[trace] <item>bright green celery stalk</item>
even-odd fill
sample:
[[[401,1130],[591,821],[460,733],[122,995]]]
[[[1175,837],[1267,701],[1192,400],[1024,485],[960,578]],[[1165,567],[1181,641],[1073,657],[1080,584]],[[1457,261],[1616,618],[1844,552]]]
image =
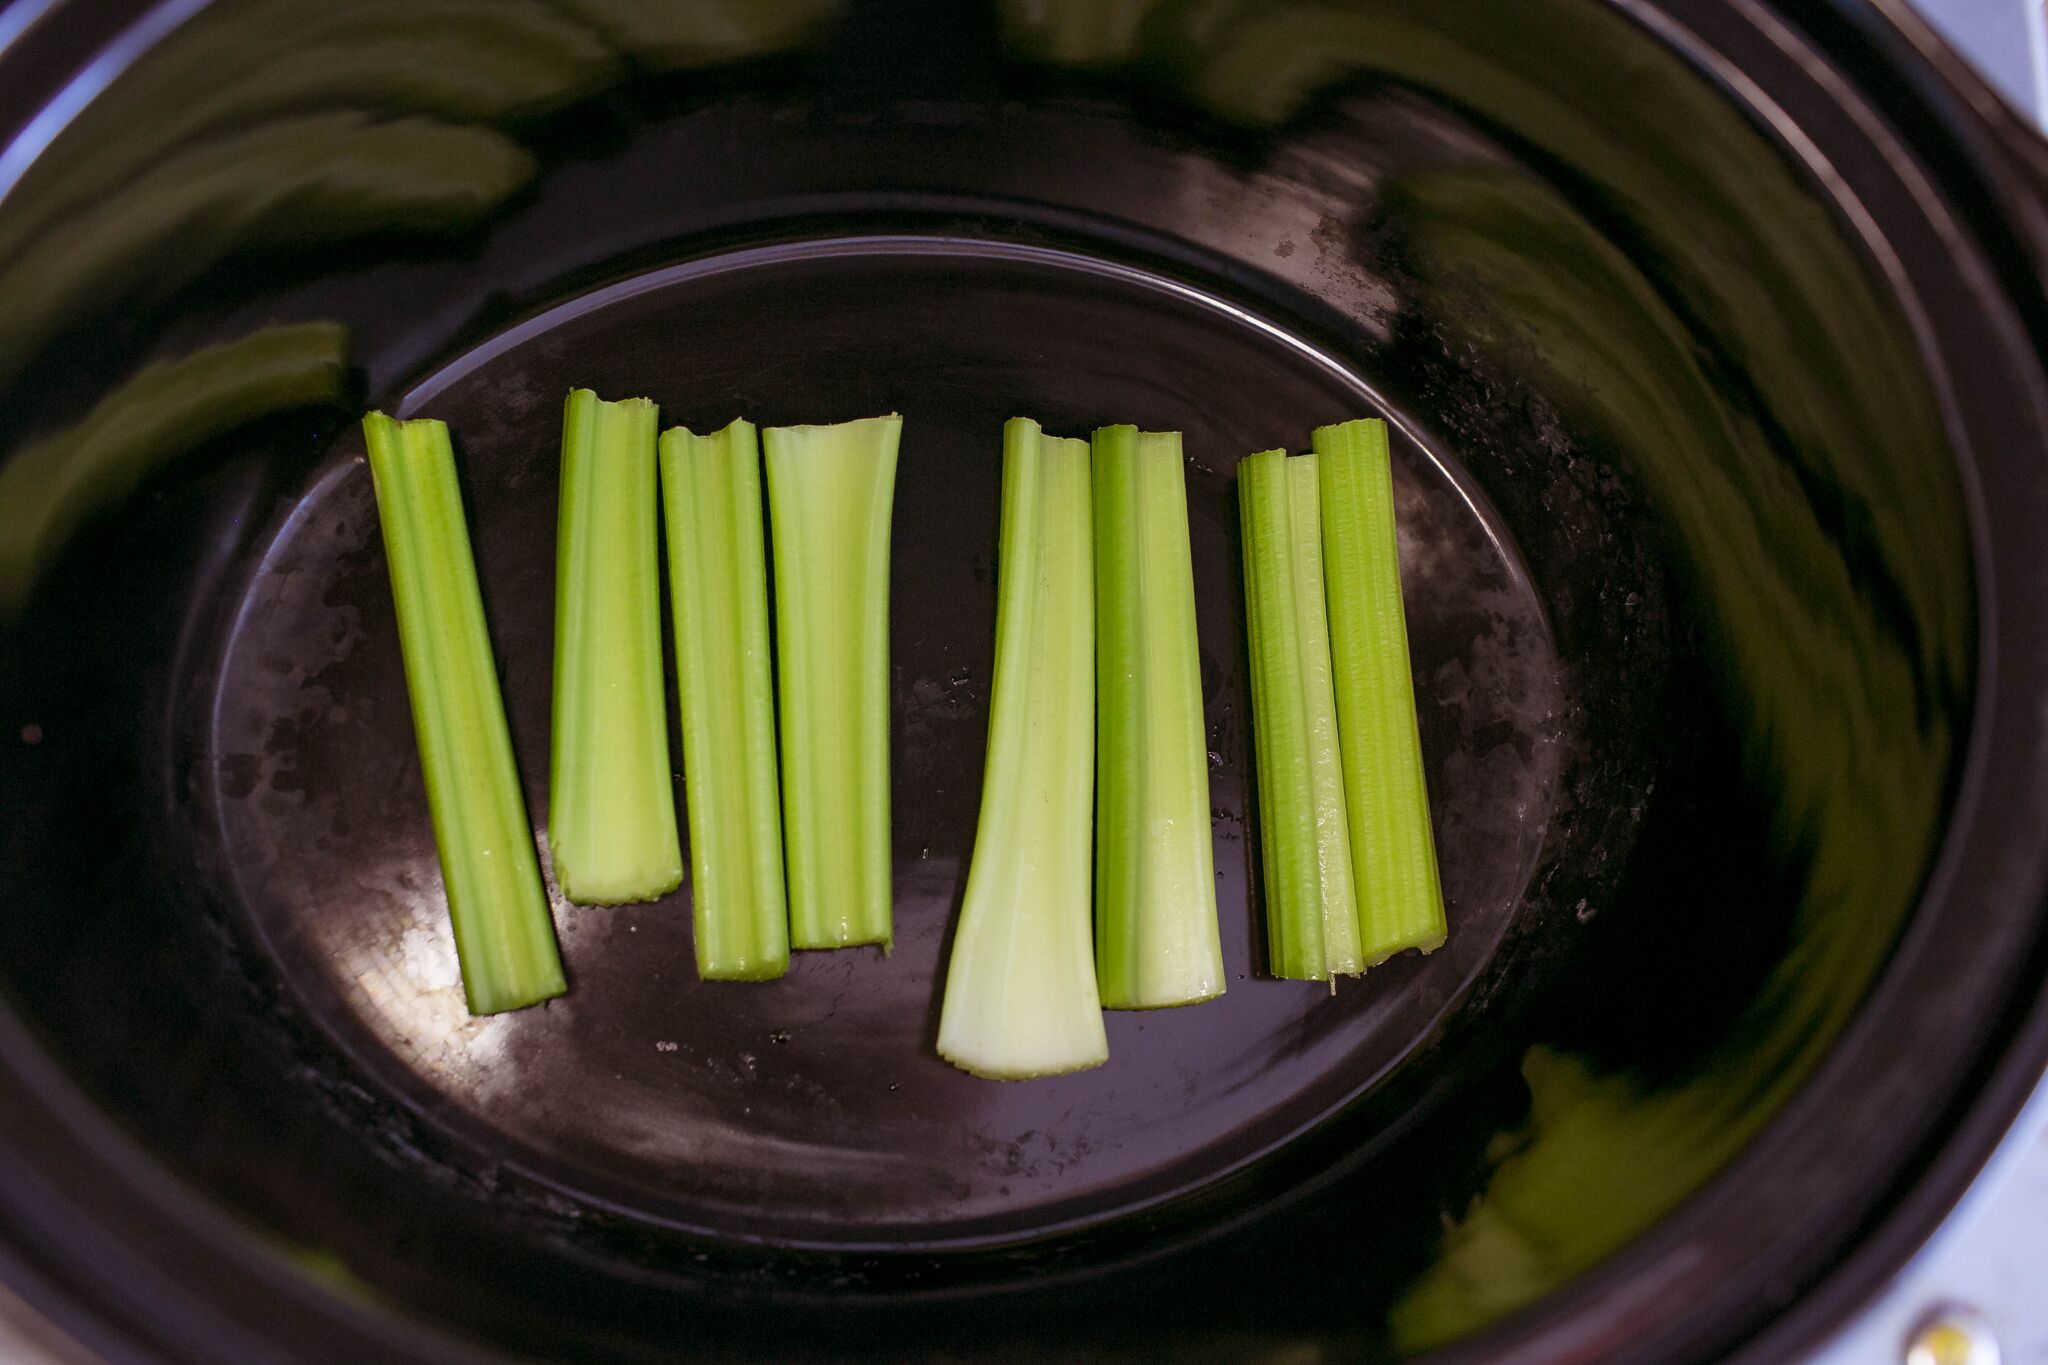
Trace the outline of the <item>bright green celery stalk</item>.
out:
[[[755,426],[741,419],[707,437],[674,428],[660,438],[660,461],[667,525],[691,849],[693,906],[698,972],[706,979],[768,979],[788,970],[789,940],[778,788],[759,446]]]
[[[561,994],[566,988],[532,832],[525,810],[482,605],[447,427],[434,419],[399,422],[373,412],[362,420],[391,579],[404,664],[424,777],[469,1008],[478,1016],[516,1009]]]
[[[1361,939],[1367,966],[1412,947],[1428,952],[1444,942],[1446,927],[1415,708],[1398,559],[1386,424],[1375,418],[1316,428],[1312,440],[1319,466],[1323,550],[1344,773],[1353,851],[1359,867]]]
[[[1015,417],[1006,424],[999,551],[995,665],[983,794],[966,892],[948,970],[938,1038],[939,1054],[968,1072],[996,1079],[1023,1079],[1085,1069],[1107,1060],[1107,1046],[1090,940],[1095,682],[1090,453],[1087,441],[1046,437],[1036,422]]]
[[[1092,444],[1097,670],[1097,748],[1095,937],[1097,978],[1104,1007],[1136,1009],[1183,1005],[1213,998],[1225,990],[1215,890],[1198,640],[1181,440],[1179,433],[1142,433],[1130,425],[1097,429]]]
[[[682,865],[669,762],[660,635],[656,406],[644,397],[606,403],[588,389],[574,389],[566,399],[562,440],[557,565],[549,839],[555,878],[568,900],[591,904],[619,904],[656,899],[680,886]]]
[[[1277,449],[1246,457],[1238,470],[1251,650],[1254,727],[1270,968],[1277,977],[1316,980],[1363,970],[1322,577],[1316,456],[1290,457]]]
[[[891,516],[901,419],[894,414],[836,425],[769,428],[763,432],[773,537],[785,856],[792,945],[798,949],[892,942],[888,724],[888,604]]]

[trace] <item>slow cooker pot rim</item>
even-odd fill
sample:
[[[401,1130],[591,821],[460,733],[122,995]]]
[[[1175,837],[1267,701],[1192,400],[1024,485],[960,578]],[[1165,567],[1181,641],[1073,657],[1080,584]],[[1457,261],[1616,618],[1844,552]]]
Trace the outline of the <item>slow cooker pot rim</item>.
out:
[[[24,1298],[87,1346],[114,1359],[217,1358],[224,1341],[237,1343],[236,1359],[272,1358],[263,1329],[234,1324],[186,1282],[195,1278],[264,1292],[235,1296],[278,1315],[268,1325],[354,1341],[369,1355],[484,1360],[467,1348],[334,1299],[269,1255],[254,1238],[167,1173],[76,1090],[17,1018],[0,1010],[0,1074],[17,1100],[0,1108],[0,1273]],[[2048,257],[2043,146],[1978,76],[1896,0],[1787,0],[1808,32],[1825,31],[1830,57],[1846,65],[1875,61],[1900,78],[1877,103],[1950,196],[2004,289],[2003,301],[2033,355],[2048,353],[2048,307],[2038,273]],[[1759,1304],[1708,1333],[1753,1359],[1785,1359],[1810,1346],[1874,1293],[1936,1226],[1969,1185],[2038,1081],[2048,1050],[2048,1002],[2019,989],[1978,1037],[1966,1083],[1928,1124],[1917,1176],[1899,1180],[1889,1209],[1850,1231],[1858,1240],[1791,1305]],[[1846,1078],[1851,1058],[1883,1047],[1883,1006],[1905,991],[1898,964],[1928,947],[1926,924],[1917,922],[1868,1004],[1804,1093],[1714,1182],[1640,1240],[1529,1311],[1451,1349],[1454,1358],[1482,1358],[1509,1346],[1538,1355],[1598,1342],[1625,1356],[1671,1342],[1669,1317],[1653,1311],[1658,1289],[1685,1277],[1712,1222]],[[1935,903],[1974,877],[1980,898],[2023,896],[2038,912],[2044,871],[2038,846],[1999,869],[1957,867],[1961,844],[2000,823],[2010,843],[2034,810],[1986,809],[1996,775],[2039,796],[2043,774],[2013,771],[2041,751],[2041,682],[2048,677],[2048,638],[2001,633],[1998,604],[2048,601],[2048,571],[2001,580],[1981,502],[1973,525],[1986,592],[1978,710],[1951,831],[1923,904]],[[59,94],[86,95],[205,1],[23,0],[0,14],[1,194],[19,169],[14,150],[45,144],[76,107],[49,118]],[[2029,355],[2012,443],[1979,455],[2014,480],[2035,472],[2048,422],[2048,381]],[[1673,0],[1661,10],[1613,0],[1640,20],[1668,12],[1700,32],[1751,25],[1750,41],[1777,19],[1755,5],[1734,5],[1709,22],[1707,0]],[[86,1207],[152,1228],[190,1255],[178,1272],[138,1262]],[[2041,978],[2038,934],[2010,974],[2017,983]],[[117,1309],[91,1287],[112,1272],[129,1275]],[[2027,742],[1994,746],[1993,727],[2020,722]],[[1670,43],[1675,31],[1662,22],[1649,25]]]
[[[1961,443],[1980,611],[1977,696],[1947,832],[1907,933],[1870,995],[1821,1067],[1763,1134],[1702,1189],[1617,1255],[1530,1308],[1458,1343],[1442,1359],[1662,1357],[1678,1318],[1696,1324],[1688,1339],[1697,1355],[1771,1362],[1802,1357],[1878,1294],[1960,1201],[2040,1082],[2048,1054],[2048,1004],[2037,988],[2047,974],[2048,854],[2035,827],[2048,798],[2043,692],[2048,683],[2048,631],[2029,604],[2048,600],[2048,573],[2026,553],[2042,523],[2042,452],[2048,449],[2048,386],[2038,358],[2048,354],[2048,143],[1900,0],[1784,0],[1800,27],[1759,4],[1720,5],[1717,0],[1613,1],[1699,64],[1728,61],[1724,48],[1769,49],[1837,95],[1863,103],[1862,130],[1889,140],[1882,155],[1902,177],[1934,188],[1955,228],[1958,270],[1986,291],[1961,306],[1982,308],[1980,348],[1996,350],[2017,372],[2002,421],[1980,421],[1996,438]],[[1718,1230],[1755,1215],[1767,1174],[1856,1080],[1907,1056],[1893,1050],[1899,1012],[1926,1011],[1906,965],[1956,945],[1929,925],[1931,907],[1974,903],[2011,937],[1998,988],[1971,973],[1933,974],[1954,992],[1998,1000],[1969,1038],[1946,1050],[1953,1067],[1919,1063],[1930,1089],[1948,1081],[1947,1103],[1927,1109],[1913,1144],[1886,1184],[1866,1192],[1865,1214],[1814,1240],[1803,1275],[1784,1262],[1769,1276],[1715,1251]],[[1742,1268],[1744,1286],[1768,1285],[1768,1299],[1741,1305],[1713,1300],[1713,1281]],[[1886,81],[1848,87],[1843,70],[1886,72]],[[1996,475],[1997,500],[1983,496],[1985,475]]]

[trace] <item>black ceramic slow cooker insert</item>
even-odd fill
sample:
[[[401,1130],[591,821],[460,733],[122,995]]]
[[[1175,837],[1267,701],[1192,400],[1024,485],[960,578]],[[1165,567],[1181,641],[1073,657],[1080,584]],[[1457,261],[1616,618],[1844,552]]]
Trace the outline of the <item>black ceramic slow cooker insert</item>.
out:
[[[1817,1341],[1895,1271],[1968,1182],[2041,1071],[2048,732],[2048,314],[2043,145],[1895,0],[924,0],[16,0],[0,9],[0,1272],[10,1313],[112,1361],[288,1361],[1786,1359]],[[444,418],[455,431],[484,594],[533,822],[544,823],[559,407],[571,385],[658,400],[666,424],[821,422],[903,412],[890,596],[896,950],[803,955],[777,983],[697,982],[685,891],[643,908],[555,907],[573,990],[544,1009],[472,1020],[461,1004],[358,419],[367,408]],[[1111,421],[1185,432],[1228,994],[1201,1008],[1110,1016],[1110,1064],[1059,1080],[992,1085],[935,1057],[936,987],[970,856],[988,716],[1001,421],[1020,412],[1074,434]],[[1234,462],[1360,414],[1391,421],[1415,680],[1452,937],[1335,992],[1263,973]]]

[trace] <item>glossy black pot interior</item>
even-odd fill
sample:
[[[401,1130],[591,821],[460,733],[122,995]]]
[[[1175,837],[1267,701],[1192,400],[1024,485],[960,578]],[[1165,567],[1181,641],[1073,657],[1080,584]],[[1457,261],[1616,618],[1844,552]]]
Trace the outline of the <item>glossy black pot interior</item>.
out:
[[[2030,145],[1949,58],[1861,8],[1565,0],[1018,0],[993,7],[810,0],[187,0],[162,6],[16,2],[0,23],[0,747],[0,1276],[72,1337],[113,1358],[192,1360],[1001,1358],[1376,1359],[1439,1349],[1501,1359],[1787,1353],[1836,1320],[1925,1234],[2038,1071],[2047,598],[2033,540],[2047,513]],[[544,826],[558,403],[572,383],[657,398],[669,423],[907,417],[892,553],[896,952],[812,954],[767,986],[695,981],[685,891],[636,909],[555,908],[574,989],[548,1008],[471,1021],[457,989],[357,416],[370,405],[452,423],[531,813]],[[1112,1017],[1106,1068],[1021,1086],[972,1081],[934,1056],[935,988],[972,845],[988,700],[1000,421],[1020,411],[1070,433],[1115,420],[1186,431],[1229,993],[1201,1009]],[[1453,930],[1449,946],[1330,993],[1262,976],[1232,466],[1241,455],[1365,412],[1392,419],[1420,712]]]

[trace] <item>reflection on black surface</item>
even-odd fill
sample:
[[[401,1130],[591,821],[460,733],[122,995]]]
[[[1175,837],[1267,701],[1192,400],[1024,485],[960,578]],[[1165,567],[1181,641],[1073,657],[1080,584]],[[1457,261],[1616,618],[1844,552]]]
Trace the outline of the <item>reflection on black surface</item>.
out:
[[[1888,950],[1933,845],[1965,658],[1917,659],[1845,552],[1748,412],[1715,388],[1690,336],[1626,258],[1592,232],[1562,199],[1476,176],[1442,175],[1389,186],[1387,228],[1401,238],[1418,278],[1457,283],[1424,289],[1420,305],[1440,316],[1510,318],[1534,364],[1554,376],[1546,392],[1600,397],[1566,408],[1577,425],[1606,430],[1667,520],[1722,670],[1716,682],[1743,723],[1746,775],[1771,810],[1770,853],[1804,872],[1795,943],[1734,1035],[1704,1059],[1693,1079],[1649,1092],[1541,1048],[1524,1065],[1535,1098],[1529,1133],[1397,1319],[1403,1341],[1426,1345],[1528,1299],[1616,1247],[1708,1177],[1768,1119],[1834,1039]],[[1899,527],[1864,551],[1910,572],[1956,523],[1952,497],[1924,539]],[[1812,447],[1846,502],[1873,446]],[[1902,394],[1865,400],[1903,421],[1891,438],[1940,443],[1930,425],[1914,431]],[[1967,599],[1926,601],[1933,622],[1968,622]],[[1799,370],[1801,357],[1778,349],[1762,366],[1763,379]]]
[[[1108,7],[1016,0],[1003,8],[1013,50],[1086,68],[1130,60],[1229,122],[1274,129],[1319,119],[1316,97],[1366,78],[1445,96],[1467,117],[1544,167],[1542,180],[1506,160],[1387,174],[1362,212],[1361,244],[1397,278],[1403,309],[1478,368],[1516,375],[1555,403],[1568,426],[1609,446],[1664,522],[1715,669],[1714,686],[1743,735],[1742,772],[1768,823],[1766,855],[1800,886],[1790,947],[1731,1034],[1669,1081],[1637,1079],[1625,1040],[1610,1040],[1601,1062],[1537,1045],[1522,1065],[1533,1103],[1526,1129],[1502,1136],[1500,1166],[1391,1319],[1397,1345],[1414,1350],[1460,1335],[1543,1294],[1618,1248],[1721,1168],[1791,1096],[1855,1009],[1891,945],[1934,846],[1969,676],[1971,615],[1960,505],[1910,338],[1821,204],[1733,109],[1611,12],[1569,3],[1261,4],[1246,0],[1174,0]]]
[[[334,6],[300,0],[217,0],[155,47],[81,112],[0,203],[0,382],[18,424],[32,404],[7,388],[43,350],[119,310],[128,326],[179,296],[179,290],[243,255],[374,239],[458,235],[481,224],[532,180],[538,163],[518,137],[531,120],[640,72],[699,67],[784,50],[807,39],[836,14],[840,0],[744,0],[662,5],[613,0],[368,0]],[[17,449],[0,492],[34,497],[0,501],[0,609],[17,610],[33,578],[89,513],[131,490],[189,429],[187,449],[274,408],[336,397],[339,374],[318,394],[278,380],[281,354],[321,348],[314,332],[302,331],[191,356],[173,371],[142,370],[75,432]],[[195,409],[160,419],[138,409],[164,389],[192,377],[208,392]],[[247,353],[255,370],[237,394],[229,370]],[[150,425],[145,434],[104,434],[137,415]],[[308,374],[321,370],[321,356],[307,354]],[[112,348],[84,343],[94,361]]]
[[[1397,1343],[1413,1349],[1451,1338],[1534,1299],[1620,1246],[1708,1178],[1774,1114],[1836,1037],[1888,951],[1933,847],[1969,669],[1970,611],[1959,500],[1938,453],[1945,443],[1906,335],[1821,207],[1729,109],[1667,61],[1649,61],[1619,18],[1555,3],[1268,7],[1202,3],[1158,7],[1148,29],[1173,78],[1218,115],[1256,125],[1285,123],[1327,85],[1368,75],[1441,91],[1552,163],[1549,185],[1496,165],[1389,175],[1365,236],[1403,278],[1405,304],[1483,364],[1520,374],[1555,401],[1570,426],[1610,445],[1665,524],[1717,667],[1716,687],[1744,734],[1743,772],[1769,819],[1767,856],[1802,877],[1791,948],[1732,1033],[1674,1082],[1654,1085],[1541,1045],[1523,1063],[1534,1101],[1528,1125],[1392,1321]],[[1617,128],[1616,107],[1643,123]]]
[[[17,449],[0,468],[0,619],[19,610],[73,532],[97,513],[114,506],[175,458],[261,416],[294,408],[336,404],[343,398],[351,361],[348,330],[332,323],[310,323],[276,327],[146,368],[101,400],[77,426]]]
[[[0,324],[0,375],[13,376],[26,358],[63,328],[117,305],[160,304],[178,288],[242,250],[322,244],[377,231],[449,232],[471,226],[528,180],[533,160],[516,145],[489,131],[416,119],[382,122],[349,110],[302,115],[229,133],[166,157],[141,173],[118,196],[57,220],[0,265],[0,291],[11,300]]]

